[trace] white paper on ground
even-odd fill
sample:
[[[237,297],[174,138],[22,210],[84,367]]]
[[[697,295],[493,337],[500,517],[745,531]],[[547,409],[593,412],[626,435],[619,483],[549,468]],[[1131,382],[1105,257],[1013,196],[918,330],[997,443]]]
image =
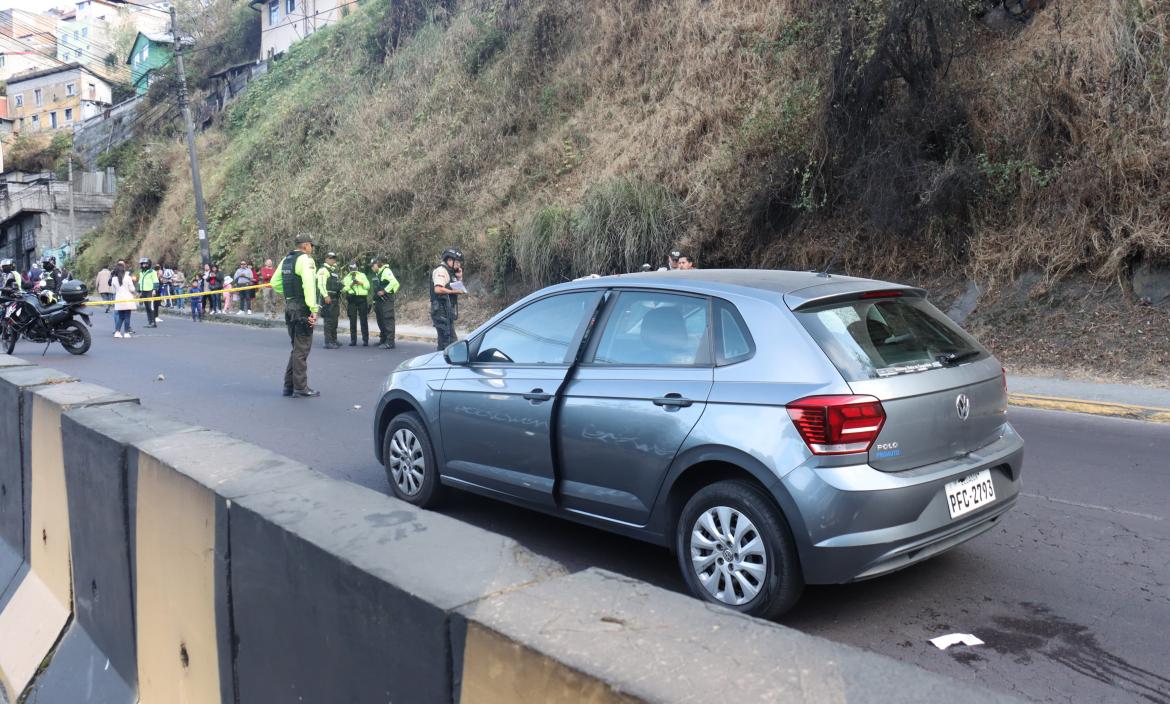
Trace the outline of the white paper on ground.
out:
[[[960,643],[969,646],[984,645],[983,641],[971,634],[959,633],[954,633],[930,639],[931,643],[941,650],[945,650],[951,646]]]

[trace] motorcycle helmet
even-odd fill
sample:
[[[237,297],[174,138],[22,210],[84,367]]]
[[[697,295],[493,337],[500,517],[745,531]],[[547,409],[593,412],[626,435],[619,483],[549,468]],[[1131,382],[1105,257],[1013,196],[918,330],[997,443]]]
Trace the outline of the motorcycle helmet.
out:
[[[42,305],[47,306],[53,305],[57,300],[56,294],[50,289],[42,289],[37,295]]]
[[[0,271],[7,273],[11,272],[15,269],[14,261],[10,258],[6,258],[0,261]]]
[[[349,271],[356,271],[358,267],[357,262],[353,262],[351,261],[348,266]]]
[[[56,265],[55,257],[45,257],[42,261],[42,269],[47,272],[53,271]]]
[[[144,271],[151,268],[151,260],[146,257],[142,257],[139,261],[140,269]]]
[[[453,259],[459,262],[463,262],[463,253],[458,248],[451,247],[444,250],[440,258],[440,262],[445,262],[448,258]]]

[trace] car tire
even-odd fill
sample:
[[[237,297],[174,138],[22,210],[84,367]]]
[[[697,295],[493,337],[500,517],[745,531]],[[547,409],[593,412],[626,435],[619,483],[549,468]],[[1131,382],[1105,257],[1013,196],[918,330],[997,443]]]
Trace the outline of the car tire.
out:
[[[388,426],[383,442],[383,462],[389,484],[395,496],[421,508],[434,508],[440,501],[444,492],[439,478],[435,455],[429,434],[425,425],[416,413],[409,412],[396,415]]]
[[[761,489],[746,481],[728,480],[708,485],[694,494],[685,504],[675,528],[675,546],[681,572],[692,594],[699,598],[753,616],[770,619],[785,613],[798,601],[804,586],[796,548],[786,521],[778,507]]]

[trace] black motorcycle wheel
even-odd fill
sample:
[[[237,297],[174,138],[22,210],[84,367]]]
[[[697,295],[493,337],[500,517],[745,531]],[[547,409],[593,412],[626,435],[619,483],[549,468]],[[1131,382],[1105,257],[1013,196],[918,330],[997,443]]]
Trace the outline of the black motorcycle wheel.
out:
[[[71,321],[56,328],[55,333],[58,339],[67,352],[74,355],[80,355],[86,353],[90,348],[92,340],[89,330],[82,324],[75,321]]]

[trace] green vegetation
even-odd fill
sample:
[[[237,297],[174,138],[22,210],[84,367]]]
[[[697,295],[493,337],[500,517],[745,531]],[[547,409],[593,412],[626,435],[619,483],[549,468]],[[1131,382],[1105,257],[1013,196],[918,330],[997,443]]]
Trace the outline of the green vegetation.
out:
[[[466,250],[471,284],[502,296],[573,276],[634,270],[684,245],[706,266],[820,267],[841,241],[848,241],[838,266],[873,275],[956,272],[999,278],[1033,267],[1056,277],[1080,270],[1111,278],[1140,258],[1170,258],[1170,141],[1170,9],[1155,2],[1057,3],[1006,29],[987,28],[979,16],[992,2],[981,0],[850,0],[846,2],[685,0],[680,3],[582,3],[571,0],[367,0],[337,24],[298,43],[200,139],[215,257],[277,255],[296,231],[311,230],[346,258],[384,251],[408,288],[419,285],[440,250],[456,243]],[[183,147],[174,134],[163,133],[114,158],[124,170],[117,209],[91,251],[132,256],[138,251],[195,262],[194,224]],[[227,40],[198,70],[196,79],[254,52],[252,16],[235,3],[218,3],[216,31]]]

